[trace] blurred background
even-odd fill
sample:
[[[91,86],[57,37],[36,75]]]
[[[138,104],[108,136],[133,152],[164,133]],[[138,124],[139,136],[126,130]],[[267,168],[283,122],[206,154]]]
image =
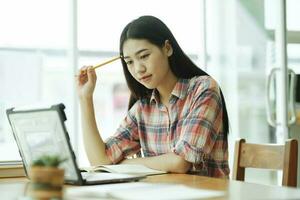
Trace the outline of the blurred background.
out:
[[[93,0],[0,0],[0,160],[21,160],[4,110],[11,107],[35,104],[48,105],[62,103],[66,104],[67,126],[79,166],[89,166],[83,147],[80,123],[80,112],[76,93],[74,87],[74,76],[82,65],[94,65],[118,54],[119,37],[122,30],[128,22],[142,15],[153,15],[164,21],[174,34],[182,48],[195,63],[215,78],[221,86],[226,100],[230,122],[229,148],[230,165],[232,165],[235,140],[239,137],[246,138],[247,142],[264,143],[282,143],[285,137],[296,137],[300,132],[300,119],[296,117],[300,109],[300,83],[295,79],[295,86],[288,90],[289,98],[287,115],[291,116],[295,110],[295,120],[287,127],[288,133],[282,133],[280,128],[266,120],[279,118],[277,112],[281,110],[277,99],[281,94],[278,90],[279,83],[275,77],[270,77],[272,69],[276,68],[276,51],[275,34],[280,10],[278,0],[195,0],[183,1],[175,0],[153,1],[135,0],[128,1],[116,0],[103,1]],[[120,60],[97,70],[98,80],[94,97],[97,121],[100,130],[104,139],[113,134],[126,113],[129,93],[123,75]],[[300,72],[300,0],[286,0],[286,22],[287,67],[294,71],[297,77]],[[257,182],[277,184],[281,174],[256,170],[247,174],[247,181],[255,180]],[[293,79],[290,78],[286,87],[290,88]],[[268,79],[270,87],[266,88]]]

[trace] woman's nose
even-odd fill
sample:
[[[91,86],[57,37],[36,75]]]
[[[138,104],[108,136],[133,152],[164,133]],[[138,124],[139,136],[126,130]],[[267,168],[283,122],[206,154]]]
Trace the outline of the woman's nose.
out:
[[[141,63],[137,63],[135,67],[135,71],[138,75],[138,73],[142,73],[146,71],[146,69],[145,65]]]

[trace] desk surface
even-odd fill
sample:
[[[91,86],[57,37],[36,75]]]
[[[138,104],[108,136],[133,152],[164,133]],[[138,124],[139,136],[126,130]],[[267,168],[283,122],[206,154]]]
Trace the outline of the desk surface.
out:
[[[219,200],[246,199],[300,199],[300,189],[284,187],[276,186],[272,186],[257,184],[243,182],[237,181],[212,178],[193,175],[179,174],[166,174],[162,175],[150,176],[145,179],[141,180],[141,182],[160,183],[177,183],[196,188],[217,190],[224,191],[228,194],[226,196],[219,198],[214,198]],[[0,189],[1,199],[8,199],[6,200],[15,199],[24,195],[24,191],[28,182],[27,178],[0,178]],[[79,187],[77,186],[66,186],[69,187]]]

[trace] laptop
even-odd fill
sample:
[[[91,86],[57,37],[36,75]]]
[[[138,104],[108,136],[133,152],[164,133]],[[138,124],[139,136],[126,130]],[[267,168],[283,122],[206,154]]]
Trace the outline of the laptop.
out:
[[[31,162],[43,155],[59,155],[63,158],[67,158],[68,159],[59,166],[65,169],[65,182],[70,184],[81,185],[86,185],[123,182],[136,181],[146,177],[142,175],[117,174],[113,173],[81,172],[76,162],[76,158],[70,142],[70,139],[64,122],[67,120],[64,110],[65,108],[64,104],[57,104],[48,108],[30,109],[19,109],[11,108],[6,111],[9,122],[22,159],[25,171],[28,178],[30,178],[28,172]]]

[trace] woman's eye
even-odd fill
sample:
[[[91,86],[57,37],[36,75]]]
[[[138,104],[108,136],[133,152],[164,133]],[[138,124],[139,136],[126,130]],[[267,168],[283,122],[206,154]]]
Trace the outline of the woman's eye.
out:
[[[140,59],[144,59],[148,57],[150,54],[143,54],[145,55],[141,55],[140,58]]]
[[[127,65],[130,65],[134,62],[131,61],[125,61]]]

